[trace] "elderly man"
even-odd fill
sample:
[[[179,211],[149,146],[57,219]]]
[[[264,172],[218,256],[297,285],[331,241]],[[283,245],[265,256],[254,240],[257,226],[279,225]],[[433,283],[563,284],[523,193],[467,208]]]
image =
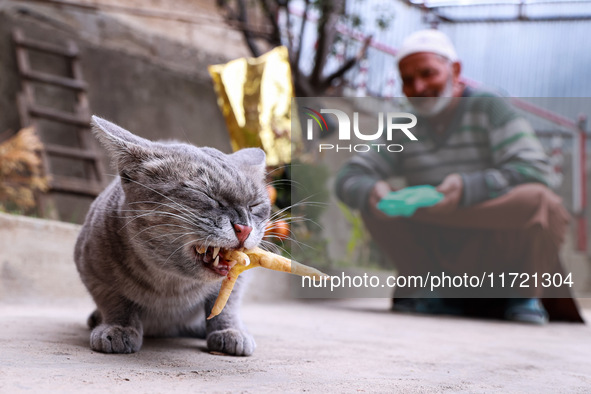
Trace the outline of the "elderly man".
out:
[[[563,241],[569,217],[559,198],[548,188],[549,162],[531,126],[503,99],[491,93],[466,86],[461,80],[461,64],[449,38],[435,29],[415,32],[405,40],[397,57],[403,91],[419,121],[413,131],[418,141],[404,144],[403,152],[372,151],[357,155],[346,164],[337,177],[336,188],[338,197],[349,206],[361,211],[367,228],[380,248],[396,265],[399,275],[486,275],[488,293],[460,293],[450,285],[432,293],[419,289],[397,289],[392,310],[501,317],[509,320],[539,324],[545,324],[549,318],[582,321],[566,285],[550,288],[528,281],[529,288],[508,287],[509,273],[520,273],[520,279],[539,277],[545,273],[566,275],[561,266],[558,252]],[[377,208],[377,203],[393,190],[387,180],[390,176],[404,176],[408,185],[433,185],[444,197],[437,205],[420,209],[410,218],[388,216]]]

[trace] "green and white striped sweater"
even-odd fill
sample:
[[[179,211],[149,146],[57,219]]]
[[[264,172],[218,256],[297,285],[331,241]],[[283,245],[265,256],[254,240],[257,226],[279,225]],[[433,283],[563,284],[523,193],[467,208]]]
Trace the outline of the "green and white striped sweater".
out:
[[[392,153],[385,150],[373,151],[357,155],[342,168],[337,177],[336,190],[338,197],[349,206],[356,209],[365,209],[369,193],[376,182],[394,176],[404,176],[409,186],[427,184],[437,186],[448,174],[459,173],[462,177],[464,184],[461,206],[470,206],[506,193],[515,185],[532,182],[548,184],[550,169],[548,159],[530,124],[503,98],[485,91],[466,88],[449,126],[443,133],[434,133],[427,118],[418,117],[418,124],[411,130],[419,141],[392,141],[404,145],[403,152]]]

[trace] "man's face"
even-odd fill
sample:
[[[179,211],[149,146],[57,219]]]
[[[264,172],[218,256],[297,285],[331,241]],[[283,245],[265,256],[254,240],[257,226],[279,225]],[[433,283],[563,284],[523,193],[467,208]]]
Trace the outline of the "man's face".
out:
[[[433,116],[441,112],[449,103],[454,95],[459,75],[459,63],[451,63],[444,58],[436,54],[423,52],[410,55],[402,59],[399,63],[399,68],[402,81],[402,90],[418,113],[425,116]]]

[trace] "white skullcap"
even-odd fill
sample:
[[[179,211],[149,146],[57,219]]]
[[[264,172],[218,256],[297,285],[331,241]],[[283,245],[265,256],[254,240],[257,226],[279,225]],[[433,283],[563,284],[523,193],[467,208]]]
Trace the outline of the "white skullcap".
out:
[[[454,46],[448,36],[441,31],[430,29],[415,32],[405,39],[396,56],[397,64],[404,58],[413,54],[423,52],[434,53],[442,56],[453,62],[458,61],[458,57]]]

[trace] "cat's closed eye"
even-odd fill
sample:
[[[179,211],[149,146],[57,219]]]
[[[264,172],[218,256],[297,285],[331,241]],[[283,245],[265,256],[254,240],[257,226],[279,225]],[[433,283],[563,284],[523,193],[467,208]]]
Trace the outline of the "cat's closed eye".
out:
[[[248,207],[251,211],[258,208],[262,207],[265,203],[264,201],[259,201],[261,202],[256,202],[249,205]]]
[[[224,206],[223,205],[220,201],[213,197],[208,193],[202,190],[199,190],[196,185],[184,181],[180,183],[181,188],[191,193],[195,193],[201,195],[199,196],[205,197],[212,207],[218,208],[222,208]]]
[[[218,209],[225,208],[225,206],[222,202],[217,199],[212,197],[209,195],[205,193],[204,192],[205,196],[209,199],[209,201],[212,205],[214,207]]]

